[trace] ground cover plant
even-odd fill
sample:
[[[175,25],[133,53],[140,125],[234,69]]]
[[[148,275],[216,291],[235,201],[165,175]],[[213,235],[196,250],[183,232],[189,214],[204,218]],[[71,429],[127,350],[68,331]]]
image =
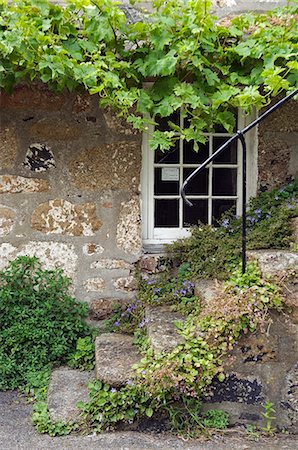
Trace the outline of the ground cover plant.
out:
[[[181,262],[191,261],[192,274],[198,277],[225,279],[238,264],[240,260],[241,250],[241,229],[242,219],[234,215],[232,211],[222,217],[216,228],[203,224],[193,227],[191,237],[180,240],[167,248],[171,257]],[[291,218],[298,216],[298,177],[294,181],[285,186],[261,193],[250,201],[247,213],[247,250],[277,248],[290,248],[292,239]]]
[[[64,276],[61,270],[44,270],[37,258],[22,256],[11,262],[7,268],[0,272],[0,390],[13,389],[23,385],[31,384],[39,372],[64,363],[75,349],[78,339],[91,334],[91,329],[83,320],[87,315],[87,305],[72,298],[69,293],[70,279]]]

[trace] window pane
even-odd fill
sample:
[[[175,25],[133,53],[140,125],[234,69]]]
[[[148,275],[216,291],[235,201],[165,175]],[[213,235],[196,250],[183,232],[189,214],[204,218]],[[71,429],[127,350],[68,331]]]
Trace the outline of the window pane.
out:
[[[162,151],[158,149],[155,151],[154,162],[160,164],[179,163],[179,141],[177,141],[174,147],[167,151],[163,152]]]
[[[215,224],[215,226],[222,215],[223,214],[229,210],[234,207],[235,211],[233,212],[236,212],[236,200],[220,199],[214,199],[212,203],[212,210],[213,224]]]
[[[237,191],[237,169],[219,168],[213,168],[213,181],[212,179],[213,190],[212,195],[236,195]]]
[[[164,167],[166,168],[154,168],[154,195],[179,195],[179,168],[170,168]],[[177,181],[170,181],[174,179],[178,178]],[[173,172],[168,174],[169,170]],[[178,173],[178,177],[177,176]]]
[[[184,203],[183,206],[183,225],[184,227],[188,227],[191,225],[196,225],[199,223],[197,222],[207,223],[208,221],[208,201],[206,200],[196,200],[190,199],[193,204],[192,208]]]
[[[166,118],[163,118],[156,116],[155,119],[156,124],[157,122],[156,129],[162,131],[166,131],[171,130],[171,128],[168,124],[168,121],[170,121],[177,125],[180,125],[180,111],[178,110]]]
[[[228,148],[223,151],[223,153],[214,160],[214,163],[227,163],[236,164],[237,162],[237,143],[235,140],[235,142],[231,144]],[[213,153],[223,145],[229,138],[227,137],[214,137],[213,140]]]
[[[154,223],[155,227],[179,227],[179,199],[155,199],[155,212]]]
[[[194,177],[188,185],[186,191],[187,195],[208,195],[208,187],[209,173],[209,169],[204,169],[203,172],[198,175]],[[184,168],[183,171],[183,181],[196,169],[190,168]]]
[[[209,154],[209,144],[208,140],[205,144],[199,144],[199,149],[197,153],[193,149],[194,143],[195,142],[192,141],[188,142],[184,142],[183,145],[183,163],[186,164],[199,164],[203,162],[208,158]]]

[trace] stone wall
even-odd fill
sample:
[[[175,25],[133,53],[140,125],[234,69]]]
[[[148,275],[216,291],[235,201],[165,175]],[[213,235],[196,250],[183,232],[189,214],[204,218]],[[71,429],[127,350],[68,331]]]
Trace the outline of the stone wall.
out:
[[[258,136],[258,169],[259,173],[258,178],[258,190],[265,191],[280,186],[289,181],[298,174],[298,112],[297,101],[291,100],[285,104],[278,110],[266,119],[259,125]]]
[[[0,171],[0,269],[18,255],[37,255],[49,269],[62,266],[74,282],[74,294],[79,299],[86,300],[95,305],[110,305],[108,298],[124,300],[132,296],[135,286],[133,277],[134,265],[141,253],[141,242],[139,193],[141,158],[141,137],[125,123],[118,119],[110,112],[100,110],[95,96],[69,94],[59,96],[48,92],[44,86],[17,87],[12,95],[1,94]]]

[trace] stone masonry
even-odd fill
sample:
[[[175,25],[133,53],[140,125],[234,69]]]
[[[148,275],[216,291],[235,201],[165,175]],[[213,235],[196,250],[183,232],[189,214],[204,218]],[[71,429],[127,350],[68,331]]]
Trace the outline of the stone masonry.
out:
[[[142,254],[140,200],[141,136],[124,121],[116,117],[112,111],[99,109],[97,97],[84,94],[52,94],[43,85],[17,86],[11,95],[2,93],[0,97],[1,113],[0,144],[0,268],[19,255],[37,255],[48,268],[63,267],[74,283],[73,293],[79,299],[97,305],[96,315],[101,315],[97,306],[102,305],[103,313],[112,308],[111,299],[124,304],[135,294],[134,266]],[[297,172],[297,112],[294,102],[290,102],[279,112],[260,126],[258,134],[258,182],[259,190],[265,190],[283,184]],[[155,260],[147,256],[141,262],[142,270],[148,271]]]
[[[11,95],[1,93],[0,168],[0,269],[4,268],[7,263],[19,255],[37,255],[46,268],[63,267],[66,274],[72,278],[74,285],[73,294],[79,299],[97,305],[96,315],[100,317],[112,309],[111,300],[124,305],[133,296],[136,285],[133,276],[136,263],[142,252],[139,190],[141,163],[141,137],[138,133],[108,110],[104,111],[98,107],[98,99],[94,96],[72,94],[58,95],[49,92],[45,86],[17,87]]]

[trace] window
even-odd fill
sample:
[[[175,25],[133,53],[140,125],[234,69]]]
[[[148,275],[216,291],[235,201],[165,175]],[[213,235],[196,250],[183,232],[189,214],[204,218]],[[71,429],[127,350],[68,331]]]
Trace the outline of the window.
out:
[[[219,148],[231,135],[218,127],[213,133],[206,133],[206,143],[200,145],[198,153],[193,150],[193,142],[186,142],[178,137],[175,147],[167,152],[149,150],[148,138],[145,134],[143,141],[142,197],[143,236],[144,244],[155,244],[169,242],[189,234],[189,227],[200,222],[214,225],[224,212],[233,208],[237,214],[241,214],[241,151],[240,144],[234,143],[223,154],[218,157],[196,178],[188,186],[186,194],[195,206],[191,207],[184,203],[180,195],[180,190],[184,181],[196,168]],[[256,159],[252,152],[248,156],[248,168],[254,171],[254,177],[248,176],[248,194],[253,196],[255,192],[256,170]],[[238,114],[237,122],[237,129],[245,126],[244,117]],[[183,126],[183,119],[180,114],[170,119]],[[160,130],[166,130],[166,121],[161,119],[158,126]],[[252,136],[247,141],[249,150]],[[249,123],[252,119],[247,117],[245,122]]]

